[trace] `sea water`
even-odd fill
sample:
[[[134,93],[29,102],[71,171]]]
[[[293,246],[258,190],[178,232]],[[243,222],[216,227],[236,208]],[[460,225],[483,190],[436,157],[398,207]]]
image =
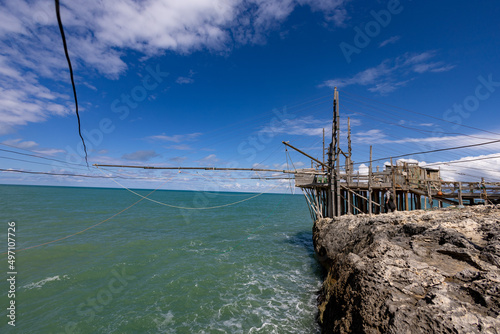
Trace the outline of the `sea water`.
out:
[[[321,284],[321,270],[314,257],[311,231],[312,223],[304,198],[298,195],[269,194],[209,193],[185,191],[164,191],[136,190],[137,194],[121,189],[20,186],[0,186],[1,214],[0,236],[2,243],[0,268],[3,278],[0,284],[2,317],[0,324],[0,333],[319,333],[316,321],[316,294]],[[15,298],[7,298],[10,287],[8,282],[7,231],[9,222],[15,222],[15,267],[16,273]],[[15,299],[15,327],[8,325],[7,309],[11,299]]]

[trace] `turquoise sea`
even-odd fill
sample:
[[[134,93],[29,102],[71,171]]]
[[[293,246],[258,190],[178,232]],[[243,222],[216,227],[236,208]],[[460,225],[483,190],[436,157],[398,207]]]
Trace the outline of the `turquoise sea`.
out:
[[[299,195],[265,194],[232,206],[199,210],[178,209],[174,206],[197,208],[220,206],[250,198],[256,194],[177,191],[157,191],[147,197],[161,203],[148,201],[123,189],[22,186],[1,185],[0,189],[1,221],[0,233],[2,253],[7,251],[7,222],[16,222],[16,327],[8,326],[9,284],[6,279],[8,270],[7,254],[0,255],[2,278],[0,285],[2,317],[0,333],[320,333],[316,323],[316,293],[321,284],[321,270],[314,257],[311,232],[312,224],[304,197]],[[151,190],[136,190],[145,197]],[[49,243],[39,247],[21,250],[44,243]]]

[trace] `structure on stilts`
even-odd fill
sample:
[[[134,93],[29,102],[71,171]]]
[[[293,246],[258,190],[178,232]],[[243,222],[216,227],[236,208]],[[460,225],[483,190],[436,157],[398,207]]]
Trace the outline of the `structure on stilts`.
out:
[[[393,163],[392,158],[381,172],[378,166],[374,172],[372,164],[372,147],[370,147],[370,157],[368,171],[364,174],[354,170],[354,163],[352,159],[350,122],[348,118],[347,135],[347,153],[340,148],[340,128],[339,93],[336,87],[334,91],[332,133],[331,142],[328,149],[328,159],[325,163],[325,139],[323,130],[323,162],[317,159],[286,142],[284,144],[311,159],[312,166],[316,163],[316,168],[292,170],[285,170],[250,168],[188,167],[128,166],[122,165],[93,165],[99,167],[140,168],[145,169],[188,170],[264,172],[276,172],[295,175],[295,186],[301,188],[308,203],[313,220],[350,214],[377,214],[385,212],[385,203],[384,194],[388,189],[393,194],[392,198],[395,208],[400,211],[427,209],[436,205],[441,207],[444,203],[461,206],[466,205],[500,203],[500,182],[485,182],[483,177],[481,182],[451,182],[441,180],[440,169],[421,167],[417,163],[401,162]],[[341,155],[344,159],[344,164],[341,169]]]
[[[308,203],[313,220],[320,218],[340,216],[347,214],[377,214],[385,212],[385,203],[384,194],[388,189],[393,194],[392,198],[395,208],[400,211],[426,209],[435,205],[442,207],[444,202],[451,205],[468,205],[498,203],[500,199],[500,182],[485,182],[483,177],[481,182],[451,182],[442,180],[439,169],[422,167],[415,163],[404,162],[394,164],[390,158],[390,165],[385,166],[384,170],[380,171],[378,165],[375,172],[372,165],[372,147],[370,147],[370,157],[368,171],[364,173],[354,171],[352,158],[350,122],[348,119],[347,143],[348,147],[347,153],[340,148],[339,93],[335,87],[333,105],[332,139],[328,151],[328,163],[312,159],[317,164],[317,168],[303,169],[297,170],[295,177],[295,186],[302,189]],[[284,144],[300,152],[305,153],[285,142]],[[342,155],[344,159],[344,164],[341,169],[340,161]]]

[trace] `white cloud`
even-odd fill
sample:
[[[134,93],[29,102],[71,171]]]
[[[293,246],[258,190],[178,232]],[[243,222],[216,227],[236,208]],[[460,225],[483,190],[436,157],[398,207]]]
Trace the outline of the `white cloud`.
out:
[[[439,169],[441,177],[444,181],[446,181],[480,182],[484,176],[486,182],[496,182],[500,181],[500,150],[496,152],[497,153],[484,155],[463,157],[457,160],[443,161],[428,163],[420,161],[419,165],[424,167],[426,166],[432,168]],[[412,162],[417,162],[416,160],[412,160]],[[404,160],[402,159],[397,162]]]
[[[200,50],[207,50],[225,53],[231,50],[235,45],[251,43],[265,43],[267,35],[288,17],[298,5],[308,6],[314,11],[323,11],[326,19],[340,25],[347,15],[343,6],[349,0],[275,0],[154,0],[144,1],[122,0],[110,1],[88,0],[84,1],[68,1],[61,4],[61,16],[65,28],[69,51],[75,72],[79,75],[96,72],[114,80],[127,71],[127,65],[122,59],[130,49],[149,57],[162,54],[166,51],[184,54]],[[64,116],[73,112],[71,89],[68,83],[67,66],[56,21],[53,0],[5,0],[0,5],[0,91],[0,135],[11,132],[20,126],[35,122],[42,122],[53,116]],[[178,78],[178,83],[193,83],[191,75]],[[47,88],[64,81],[64,87],[56,90],[65,92],[57,95],[54,88]],[[82,83],[92,89],[92,84]]]
[[[259,163],[254,163],[252,166],[252,168],[263,169],[268,169],[271,168],[267,165],[266,165]]]
[[[320,11],[325,13],[325,17],[327,21],[334,22],[338,26],[343,26],[345,21],[348,19],[348,14],[343,5],[349,1],[342,0],[298,0],[299,4],[304,5],[310,6],[313,11]]]
[[[199,165],[212,165],[217,163],[220,161],[215,154],[211,154],[199,160],[198,161]]]
[[[185,77],[178,77],[176,81],[176,83],[181,84],[190,84],[194,82],[194,79]]]
[[[38,146],[39,144],[34,141],[23,141],[22,139],[18,138],[19,139],[15,139],[7,140],[3,141],[2,144],[22,149],[31,149]]]
[[[182,163],[188,159],[187,157],[172,157],[174,158],[170,158],[169,160],[175,163]]]
[[[189,84],[194,83],[194,81],[193,77],[195,73],[193,70],[190,70],[188,76],[184,77],[185,76],[181,76],[177,78],[176,83],[181,84]]]
[[[381,48],[389,44],[393,44],[400,40],[401,36],[393,36],[383,41],[379,44],[379,48]]]
[[[385,141],[386,135],[379,129],[372,129],[372,130],[356,132],[357,133],[352,134],[352,142],[355,143],[371,143],[369,144],[376,143],[380,144],[385,143]]]
[[[34,152],[44,155],[54,156],[55,155],[61,153],[63,153],[67,152],[65,150],[57,149],[41,149],[39,150],[34,150]]]
[[[407,137],[399,139],[390,139],[388,135],[381,129],[371,129],[369,130],[356,132],[352,134],[352,139],[353,143],[364,144],[372,144],[383,145],[388,144],[393,145],[397,144],[400,145],[415,144],[419,147],[418,151],[428,151],[438,149],[467,146],[467,151],[474,151],[481,153],[500,152],[500,142],[495,142],[499,139],[486,137],[485,135],[480,133],[469,135],[447,135],[427,137]],[[422,126],[431,126],[428,124],[422,124]],[[493,142],[490,144],[481,145],[488,142]],[[460,150],[455,151],[460,153]]]
[[[496,139],[493,138],[489,139],[485,137],[477,136],[472,136],[459,135],[455,136],[441,136],[418,138],[413,138],[409,137],[398,140],[394,140],[382,139],[379,143],[401,144],[414,143],[419,143],[428,150],[444,148],[466,146],[471,146],[472,147],[467,147],[467,150],[484,151],[495,152],[500,151],[500,142],[494,142]],[[488,142],[493,142],[493,143],[485,145],[480,145]]]
[[[132,153],[124,154],[121,159],[136,161],[142,161],[142,162],[151,160],[153,158],[159,156],[154,150],[140,150]]]
[[[293,166],[291,162],[287,163],[277,164],[273,164],[273,167],[274,169],[283,170],[293,169],[294,166],[296,169],[304,167],[306,165],[301,161],[296,161],[298,162],[293,162]],[[282,174],[277,174],[280,175]],[[277,175],[272,175],[275,176]]]
[[[320,120],[316,119],[311,116],[307,116],[299,118],[291,119],[285,119],[279,122],[272,124],[266,126],[259,131],[262,133],[267,133],[278,134],[282,133],[290,135],[322,136],[324,127],[328,135],[330,121],[326,120]]]
[[[368,166],[364,164],[360,164],[358,168],[358,171],[360,175],[368,175],[369,173],[369,166]]]
[[[163,141],[179,143],[187,141],[192,141],[202,135],[202,133],[190,133],[192,134],[174,135],[166,135],[164,134],[147,137],[147,139],[158,141]]]
[[[180,144],[178,145],[173,145],[168,147],[169,149],[180,150],[192,150],[194,149],[190,146],[186,144]]]
[[[354,85],[368,86],[368,91],[384,94],[390,93],[405,85],[415,78],[415,74],[422,74],[428,72],[435,72],[433,73],[448,71],[454,68],[454,65],[446,64],[443,62],[430,60],[436,57],[436,52],[431,51],[415,54],[407,53],[399,57],[385,60],[378,65],[360,72],[349,78],[340,78],[324,81],[323,86],[334,87],[344,87]]]

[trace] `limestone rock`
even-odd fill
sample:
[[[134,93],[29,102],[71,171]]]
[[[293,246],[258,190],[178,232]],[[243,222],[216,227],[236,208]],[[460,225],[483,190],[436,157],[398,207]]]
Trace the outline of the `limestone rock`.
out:
[[[500,205],[422,211],[400,212],[378,215],[343,216],[335,219],[323,219],[315,222],[313,229],[313,240],[317,256],[328,272],[318,298],[319,320],[324,333],[500,333]]]

